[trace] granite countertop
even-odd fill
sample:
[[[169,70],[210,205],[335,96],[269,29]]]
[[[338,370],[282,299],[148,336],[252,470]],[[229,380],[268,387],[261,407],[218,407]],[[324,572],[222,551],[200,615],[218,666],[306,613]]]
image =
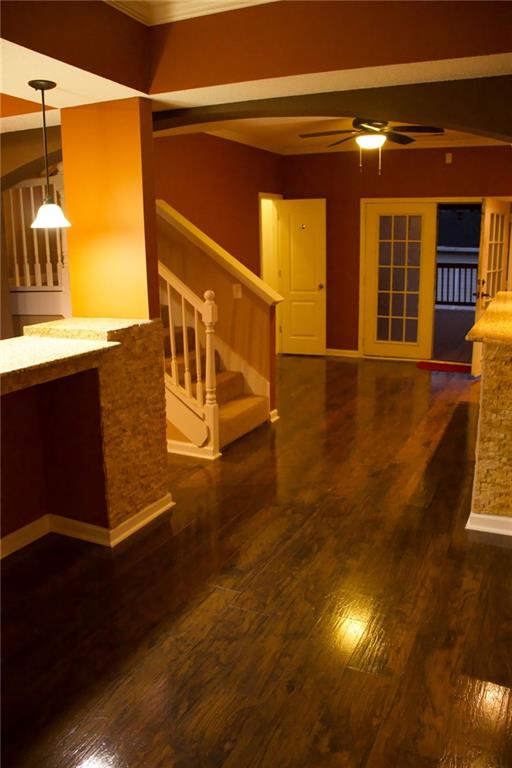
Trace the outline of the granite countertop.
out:
[[[501,291],[497,293],[495,297],[491,302],[480,318],[467,334],[466,339],[472,341],[478,341],[508,344],[512,344],[512,292]]]
[[[158,320],[147,320],[120,318],[70,317],[43,323],[25,326],[23,333],[27,336],[49,337],[81,339],[106,339],[109,333],[159,322]]]
[[[76,372],[94,364],[90,359],[118,346],[118,342],[62,338],[52,338],[37,336],[23,336],[0,341],[0,382],[3,394]]]

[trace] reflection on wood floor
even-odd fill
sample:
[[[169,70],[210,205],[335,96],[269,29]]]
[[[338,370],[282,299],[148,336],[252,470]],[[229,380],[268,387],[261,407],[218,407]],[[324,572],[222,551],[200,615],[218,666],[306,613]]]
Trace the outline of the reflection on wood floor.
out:
[[[420,371],[413,364],[332,359],[285,358],[280,361],[279,390],[281,420],[233,444],[218,463],[169,458],[170,487],[178,503],[171,517],[159,520],[113,552],[53,535],[4,561],[4,768],[299,768],[503,768],[512,766],[512,550],[469,540],[464,528],[470,504],[478,389],[468,376]]]

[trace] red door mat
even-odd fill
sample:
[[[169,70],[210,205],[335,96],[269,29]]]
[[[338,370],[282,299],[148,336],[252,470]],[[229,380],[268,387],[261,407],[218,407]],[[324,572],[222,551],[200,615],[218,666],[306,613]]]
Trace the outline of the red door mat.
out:
[[[436,361],[420,361],[416,363],[416,367],[420,369],[434,371],[456,373],[462,373],[466,374],[471,373],[471,365],[467,364]]]

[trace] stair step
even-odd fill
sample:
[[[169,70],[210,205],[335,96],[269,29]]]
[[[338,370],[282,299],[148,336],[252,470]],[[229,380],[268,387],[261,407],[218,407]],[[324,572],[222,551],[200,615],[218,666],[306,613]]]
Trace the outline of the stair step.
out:
[[[183,354],[184,347],[182,327],[180,326],[175,328],[175,335],[176,353],[179,355]],[[171,353],[171,347],[168,323],[167,326],[163,328],[164,353],[166,357],[170,357]],[[195,351],[195,333],[193,328],[187,326],[187,335],[189,352]]]
[[[237,371],[219,371],[216,375],[216,402],[220,406],[244,394],[244,378],[242,373]],[[193,388],[194,395],[196,386],[194,383]]]
[[[269,402],[268,397],[252,395],[242,395],[232,399],[219,407],[219,426],[220,448],[224,447],[269,420]]]
[[[183,355],[176,355],[176,362],[179,382],[184,385],[185,362]],[[196,381],[196,357],[195,352],[189,352],[189,367],[192,379],[192,381]],[[206,357],[205,352],[202,352],[201,357],[201,377],[204,383],[205,375],[205,371]],[[168,374],[171,375],[172,369],[171,357],[165,357],[165,369]],[[220,357],[217,351],[215,351],[215,369],[217,373],[220,368]]]

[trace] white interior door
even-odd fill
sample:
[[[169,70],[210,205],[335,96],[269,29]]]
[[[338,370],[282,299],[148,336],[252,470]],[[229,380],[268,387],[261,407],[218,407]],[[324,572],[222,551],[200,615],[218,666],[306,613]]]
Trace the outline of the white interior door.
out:
[[[480,238],[479,264],[477,286],[475,320],[478,320],[498,291],[505,289],[508,251],[510,230],[510,202],[491,198],[485,198],[482,207],[482,218]],[[474,376],[481,375],[481,357],[482,351],[480,343],[473,343],[472,372]]]
[[[437,203],[409,203],[405,202],[389,203],[383,201],[365,204],[363,223],[365,236],[364,265],[363,351],[366,355],[418,359],[430,359],[432,352],[437,217]]]
[[[284,299],[281,316],[282,340],[282,352],[292,354],[325,355],[326,314],[326,204],[324,199],[308,199],[304,200],[276,200],[279,230],[279,263],[280,276],[279,291]]]

